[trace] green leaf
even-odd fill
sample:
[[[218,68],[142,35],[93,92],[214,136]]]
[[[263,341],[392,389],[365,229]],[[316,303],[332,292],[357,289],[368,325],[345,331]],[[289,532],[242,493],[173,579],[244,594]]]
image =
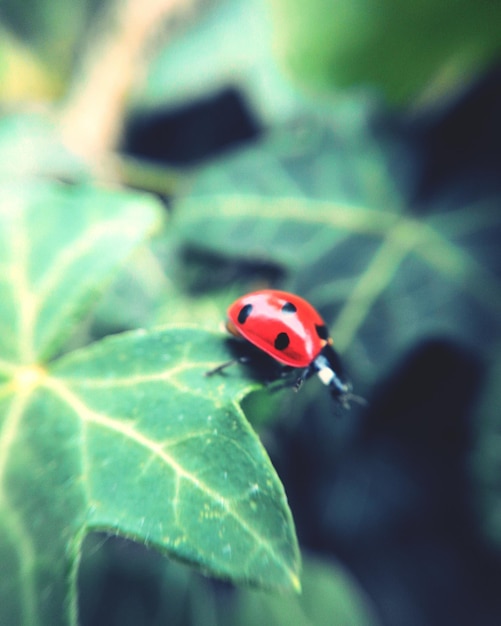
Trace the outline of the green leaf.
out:
[[[6,179],[10,179],[16,176],[48,177],[58,180],[84,180],[89,177],[88,166],[65,146],[61,139],[61,135],[55,120],[47,114],[19,113],[4,116],[0,118],[0,175]]]
[[[220,586],[212,584],[193,570],[175,561],[158,558],[156,554],[123,540],[110,538],[100,534],[92,534],[86,540],[81,561],[80,582],[82,607],[88,617],[101,614],[104,606],[109,606],[106,590],[110,584],[110,576],[119,575],[126,579],[128,587],[138,593],[146,587],[155,607],[155,623],[179,626],[260,626],[271,624],[275,626],[376,626],[380,623],[376,616],[375,608],[359,584],[341,564],[334,559],[321,559],[307,552],[303,553],[302,584],[301,594],[274,594],[264,590],[243,587],[221,590]],[[127,615],[130,624],[145,623],[149,606],[140,605],[132,593],[121,593],[114,598],[112,610],[114,616]]]
[[[0,310],[0,372],[3,361],[28,364],[45,360],[59,351],[76,324],[94,303],[97,295],[118,265],[124,262],[141,239],[159,223],[159,209],[157,203],[144,196],[99,190],[89,187],[67,187],[24,180],[18,183],[4,184],[0,187],[0,253],[2,306]]]
[[[397,354],[419,338],[436,332],[456,335],[488,352],[499,338],[499,317],[501,313],[501,285],[499,281],[496,240],[501,230],[501,217],[494,199],[454,207],[445,212],[436,209],[422,215],[409,213],[369,135],[361,123],[358,128],[359,148],[346,153],[347,166],[334,167],[336,136],[331,129],[350,125],[349,110],[324,126],[321,136],[321,149],[314,157],[304,156],[305,148],[283,155],[273,139],[258,150],[254,147],[204,170],[195,182],[192,193],[179,201],[172,227],[191,249],[214,252],[234,259],[277,264],[288,277],[287,288],[309,298],[321,311],[329,325],[336,347],[353,359],[356,385],[372,385]],[[358,130],[353,128],[352,146]],[[305,158],[311,166],[304,167]]]
[[[318,0],[308,3],[308,12],[301,0],[269,0],[274,16],[274,42],[279,57],[293,75],[303,82],[323,88],[344,87],[359,85],[376,86],[393,103],[407,103],[428,88],[434,87],[440,95],[453,87],[462,88],[466,77],[470,77],[500,56],[499,24],[501,15],[499,3],[479,3],[472,0],[462,0],[451,3],[439,3],[427,0],[403,4],[394,0],[386,0],[369,12],[366,4],[349,1]]]
[[[375,616],[374,609],[355,582],[339,564],[325,562],[307,556],[304,560],[302,595],[291,598],[250,590],[240,590],[234,612],[230,614],[230,619],[224,622],[225,626],[236,624],[240,626],[261,626],[264,614],[274,626],[288,626],[297,624],[303,626],[375,626],[379,623]]]
[[[57,378],[46,385],[63,404],[60,411],[77,414],[85,430],[87,475],[86,481],[91,510],[88,521],[89,528],[119,528],[122,534],[140,537],[208,570],[232,579],[279,587],[297,586],[297,553],[292,522],[279,481],[257,437],[248,424],[235,398],[241,397],[252,389],[243,373],[222,379],[204,377],[204,373],[227,356],[220,336],[192,328],[179,327],[155,332],[135,332],[103,341],[64,359],[52,372]]]
[[[81,43],[81,36],[85,29],[86,21],[91,11],[91,4],[84,0],[80,0],[70,5],[62,5],[52,0],[43,0],[39,3],[32,0],[27,0],[22,9],[14,0],[5,0],[2,4],[2,21],[7,33],[10,31],[20,37],[25,47],[45,65],[46,81],[54,86],[51,95],[55,95],[56,91],[55,86],[61,89],[62,78],[67,76],[74,61],[74,56],[77,43]],[[18,97],[20,89],[23,96],[33,98],[33,91],[27,90],[31,85],[23,74],[17,74],[17,82]],[[13,69],[20,69],[14,65]]]
[[[38,626],[77,623],[76,578],[82,543],[88,531],[101,530],[138,540],[220,577],[270,588],[299,589],[299,553],[291,516],[282,486],[263,448],[243,414],[238,402],[255,387],[238,367],[228,376],[204,377],[204,373],[229,356],[220,335],[185,326],[147,332],[137,331],[109,338],[47,362],[61,349],[65,337],[89,308],[104,280],[158,222],[157,204],[141,196],[81,188],[67,188],[27,182],[24,186],[4,185],[0,213],[2,241],[2,337],[0,355],[3,377],[0,387],[0,552],[4,574],[0,582],[0,623]]]
[[[8,30],[5,26],[4,19],[0,25],[0,83],[2,87],[0,94],[0,100],[4,106],[8,102],[17,102],[28,94],[33,99],[50,97],[54,95],[55,77],[47,69],[40,58],[13,32]]]
[[[24,615],[20,623],[61,624],[56,618],[66,597],[72,598],[70,612],[75,612],[74,575],[68,579],[68,569],[75,568],[85,531],[103,529],[144,542],[213,574],[236,581],[275,588],[299,588],[299,557],[292,519],[279,481],[268,458],[234,398],[250,391],[249,381],[239,374],[222,379],[204,377],[204,372],[215,364],[214,358],[227,357],[220,336],[196,329],[175,328],[152,332],[137,331],[108,339],[69,355],[46,370],[22,368],[13,384],[5,384],[0,455],[1,500],[0,517],[2,528],[0,552],[9,575],[2,588],[1,621],[8,624],[7,615]]]
[[[501,378],[501,345],[497,344],[496,348],[497,358],[487,378],[485,389],[478,411],[479,418],[476,422],[476,438],[472,458],[472,462],[477,489],[476,495],[480,513],[479,518],[482,528],[489,539],[496,547],[499,554],[501,554],[501,418],[499,409],[501,401],[501,390],[499,382]]]
[[[268,127],[272,121],[280,124],[298,108],[302,98],[282,74],[273,56],[272,27],[269,8],[264,0],[225,0],[221,2],[205,4],[193,24],[178,37],[167,42],[151,61],[147,69],[144,82],[137,82],[134,97],[134,105],[144,110],[159,107],[177,107],[183,103],[212,96],[218,90],[233,86],[248,97],[254,115],[259,116]]]

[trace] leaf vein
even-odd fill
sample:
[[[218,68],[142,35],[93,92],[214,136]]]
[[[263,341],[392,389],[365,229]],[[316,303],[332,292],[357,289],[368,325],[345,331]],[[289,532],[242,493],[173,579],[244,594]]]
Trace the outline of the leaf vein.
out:
[[[135,443],[151,453],[172,469],[179,478],[188,482],[220,506],[225,514],[232,516],[244,531],[248,533],[259,546],[282,568],[286,567],[282,561],[278,558],[268,537],[262,536],[232,507],[231,500],[222,496],[186,469],[164,450],[162,444],[152,440],[129,424],[92,410],[59,379],[47,377],[44,381],[45,386],[74,410],[83,422],[96,425],[121,435],[130,441]],[[288,570],[289,575],[293,581],[297,576]]]

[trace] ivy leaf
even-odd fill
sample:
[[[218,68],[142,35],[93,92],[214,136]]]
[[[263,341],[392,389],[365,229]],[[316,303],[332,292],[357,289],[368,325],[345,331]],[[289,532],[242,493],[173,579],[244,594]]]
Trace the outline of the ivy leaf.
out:
[[[62,410],[77,413],[85,431],[88,472],[86,481],[91,510],[88,523],[91,528],[120,528],[120,533],[140,537],[206,569],[237,580],[281,587],[297,586],[297,555],[292,523],[282,488],[260,443],[245,419],[235,398],[248,393],[251,387],[243,374],[223,380],[205,377],[204,373],[227,356],[220,336],[199,329],[178,327],[154,332],[134,332],[100,342],[90,348],[65,358],[53,371],[56,378],[47,383],[48,389],[65,405]],[[154,485],[162,485],[162,498]]]
[[[501,391],[499,383],[501,375],[501,344],[494,347],[497,351],[497,357],[488,375],[485,386],[485,392],[479,406],[478,417],[478,423],[475,434],[475,444],[472,457],[475,483],[478,488],[476,495],[481,515],[479,515],[480,522],[487,537],[496,547],[498,554],[501,554],[501,424],[501,418],[499,410],[501,399]]]
[[[61,83],[67,77],[71,67],[71,60],[77,52],[76,44],[84,31],[83,25],[88,14],[88,4],[84,2],[75,3],[72,7],[60,7],[52,0],[45,0],[41,3],[31,4],[28,12],[20,12],[14,1],[7,0],[2,7],[2,50],[2,80],[5,81],[6,91],[1,93],[3,98],[10,96],[12,102],[50,96],[55,97],[61,93]],[[21,49],[6,47],[3,40],[15,40],[19,38]],[[33,57],[38,61],[34,68],[31,63],[26,63]]]
[[[302,595],[290,598],[251,590],[241,590],[238,596],[237,612],[232,613],[229,619],[224,622],[225,626],[237,623],[241,626],[256,626],[262,623],[262,615],[273,615],[273,626],[286,626],[292,624],[298,624],[312,626],[380,626],[374,608],[348,573],[342,566],[334,562],[324,562],[305,553]]]
[[[279,480],[263,448],[237,402],[254,387],[238,368],[229,376],[206,378],[204,372],[228,357],[223,340],[216,334],[184,326],[148,332],[136,331],[108,338],[49,361],[63,347],[63,339],[91,304],[102,281],[158,221],[157,205],[144,197],[86,189],[68,189],[31,182],[22,189],[5,186],[0,216],[2,240],[2,341],[0,345],[3,380],[0,386],[0,553],[4,573],[0,581],[0,624],[48,625],[77,624],[76,578],[82,543],[87,532],[98,529],[144,542],[216,576],[270,588],[299,589],[299,553],[291,515]]]
[[[158,204],[142,196],[99,190],[88,187],[67,187],[24,180],[20,183],[4,184],[0,187],[0,260],[3,297],[0,312],[0,358],[12,363],[34,363],[51,357],[60,350],[74,326],[95,302],[96,296],[114,271],[130,254],[139,241],[159,224]]]
[[[309,298],[321,311],[329,325],[337,348],[342,352],[349,351],[357,366],[356,379],[372,385],[381,371],[389,367],[394,356],[425,335],[444,332],[489,350],[499,338],[499,317],[501,313],[501,289],[497,240],[501,231],[501,220],[495,198],[454,207],[442,212],[438,206],[424,215],[410,214],[367,134],[359,126],[359,145],[368,145],[365,158],[348,153],[346,159],[351,165],[350,181],[344,168],[332,168],[332,156],[338,143],[337,134],[326,123],[322,137],[322,149],[315,153],[312,169],[304,167],[304,154],[300,150],[282,155],[272,140],[260,148],[245,151],[203,171],[194,185],[193,193],[179,201],[173,225],[178,235],[193,250],[203,250],[233,258],[275,263],[284,268],[289,280],[287,287]],[[257,169],[257,163],[267,162],[267,168]],[[343,127],[342,113],[335,126]],[[245,169],[249,173],[244,180],[241,174]]]
[[[84,180],[89,178],[89,165],[64,145],[61,139],[55,120],[48,115],[21,112],[0,117],[0,174],[7,180],[16,177],[45,177],[60,180]]]
[[[500,18],[499,4],[493,3],[479,4],[470,0],[460,0],[452,5],[423,0],[404,6],[394,0],[384,0],[369,20],[365,8],[348,1],[316,0],[310,4],[306,15],[301,1],[268,0],[275,18],[274,41],[278,55],[293,75],[311,86],[323,88],[346,87],[360,84],[375,86],[393,103],[406,104],[421,94],[431,84],[440,95],[449,87],[464,84],[466,79],[499,58],[499,36],[496,28]],[[423,39],[427,42],[423,50]]]
[[[211,97],[214,92],[229,85],[246,94],[252,104],[252,114],[259,117],[267,128],[273,127],[273,122],[280,124],[294,112],[303,100],[280,72],[273,56],[272,27],[269,8],[260,0],[228,0],[223,3],[207,5],[192,25],[179,37],[158,49],[148,66],[144,81],[137,84],[134,99],[135,106],[142,109],[179,107],[179,103]]]
[[[277,588],[299,588],[297,544],[283,489],[262,447],[234,398],[250,391],[245,377],[237,375],[222,381],[202,376],[215,363],[214,355],[226,358],[222,338],[203,330],[175,328],[152,332],[136,331],[104,340],[65,357],[47,369],[21,368],[15,381],[3,387],[4,405],[0,467],[3,486],[0,510],[3,563],[11,575],[3,582],[1,610],[7,624],[9,615],[24,615],[22,623],[37,623],[35,616],[44,616],[40,623],[55,623],[65,597],[73,598],[70,615],[75,613],[74,592],[67,578],[67,568],[76,565],[85,532],[103,529],[148,543],[214,574],[236,581]],[[13,595],[20,586],[21,596]]]

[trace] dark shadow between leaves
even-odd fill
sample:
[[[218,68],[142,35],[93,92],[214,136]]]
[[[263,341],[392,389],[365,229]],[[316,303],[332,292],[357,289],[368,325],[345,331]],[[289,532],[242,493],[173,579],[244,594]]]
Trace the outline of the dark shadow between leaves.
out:
[[[321,442],[309,414],[307,427],[285,434],[278,470],[285,485],[302,545],[340,558],[357,577],[378,607],[382,621],[387,626],[471,626],[498,626],[501,613],[501,562],[497,555],[490,551],[480,531],[470,470],[470,452],[476,405],[484,377],[484,366],[478,356],[466,348],[446,339],[433,339],[421,344],[401,361],[387,379],[379,384],[363,417],[359,434],[339,458],[327,458],[331,433],[325,432]],[[297,481],[305,473],[307,480]]]

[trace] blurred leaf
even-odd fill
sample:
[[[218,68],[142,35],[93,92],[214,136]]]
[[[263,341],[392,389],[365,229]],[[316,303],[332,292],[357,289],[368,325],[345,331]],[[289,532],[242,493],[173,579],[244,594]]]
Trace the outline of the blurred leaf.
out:
[[[103,295],[88,321],[90,336],[93,340],[101,338],[106,335],[132,329],[159,326],[172,323],[183,325],[187,323],[213,330],[220,327],[223,321],[225,308],[229,299],[236,298],[239,294],[238,288],[212,289],[207,294],[193,293],[187,288],[187,280],[184,268],[177,256],[178,250],[177,241],[164,232],[144,246],[138,249],[123,267],[118,275]]]
[[[330,324],[335,343],[342,352],[348,350],[356,366],[357,379],[372,383],[402,349],[429,333],[449,333],[488,351],[499,336],[499,317],[501,310],[500,262],[497,243],[501,229],[501,219],[495,198],[464,206],[433,206],[424,216],[410,215],[367,131],[360,124],[357,143],[355,125],[350,142],[355,149],[343,151],[343,118],[342,114],[319,131],[313,156],[300,148],[282,153],[273,138],[259,149],[250,149],[205,169],[196,181],[192,193],[179,201],[173,223],[174,229],[191,247],[226,254],[229,260],[245,258],[281,264],[288,274],[287,286],[312,300]],[[346,109],[346,128],[351,126],[350,112]]]
[[[109,334],[135,329],[176,322],[186,322],[186,310],[170,274],[169,269],[165,267],[165,257],[155,249],[155,241],[137,249],[132,257],[121,268],[119,273],[99,301],[88,322],[92,339],[99,339]],[[162,305],[170,312],[163,318],[157,313]]]
[[[56,82],[53,75],[48,72],[34,52],[25,46],[23,41],[16,37],[0,24],[0,101],[3,105],[7,102],[17,102],[28,97],[41,99],[53,96],[57,88]]]
[[[379,624],[370,600],[345,568],[335,561],[322,560],[306,553],[303,560],[302,593],[295,595],[274,594],[250,588],[229,586],[208,580],[183,564],[158,558],[154,553],[137,544],[92,533],[85,542],[81,566],[82,601],[86,619],[81,620],[83,624],[99,623],[106,617],[109,623],[116,623],[117,616],[135,614],[153,613],[155,623],[179,626],[260,626],[264,623],[276,626],[375,626]],[[117,596],[110,607],[110,591]],[[141,622],[128,619],[131,624]]]
[[[460,87],[474,75],[500,55],[499,24],[501,20],[501,6],[497,3],[479,3],[472,0],[462,0],[452,3],[423,0],[404,4],[394,0],[387,0],[370,9],[367,5],[350,1],[316,0],[306,5],[301,1],[268,0],[274,12],[274,40],[278,55],[294,76],[308,84],[325,88],[370,85],[382,91],[392,103],[408,103],[433,83],[440,95],[447,89]]]
[[[311,557],[305,561],[304,590],[300,603],[305,613],[310,619],[312,625],[317,626],[325,625],[354,626],[373,626],[378,623],[368,599],[364,596],[361,589],[341,565],[325,562]]]
[[[38,67],[43,71],[45,86],[52,86],[53,90],[48,93],[53,96],[60,90],[72,67],[78,40],[85,28],[87,19],[92,10],[93,0],[79,0],[75,2],[59,2],[55,0],[24,0],[22,4],[12,0],[2,0],[1,17],[5,36],[12,41],[21,40],[27,55],[38,59]],[[17,79],[18,85],[17,90],[26,101],[36,95],[30,88],[30,73],[26,76],[18,71],[30,68],[19,64],[19,56],[15,54],[9,58],[13,62],[7,69],[8,84]],[[3,96],[12,95],[7,92]]]
[[[147,548],[143,545],[120,537],[113,537],[108,534],[91,532],[86,538],[83,544],[79,572],[78,588],[79,598],[79,617],[81,626],[93,626],[97,624],[120,624],[121,626],[158,623],[173,626],[186,626],[185,616],[191,611],[190,594],[194,588],[193,581],[201,580],[207,584],[214,585],[214,580],[209,580],[195,573],[193,568],[167,558],[157,551]]]
[[[58,134],[57,123],[47,115],[22,113],[7,115],[0,118],[0,176],[6,177],[45,176],[53,178],[73,181],[89,178],[88,168],[79,158],[63,145]]]
[[[476,424],[476,439],[472,459],[475,477],[478,489],[477,494],[481,525],[486,534],[497,547],[498,551],[501,551],[501,421],[499,408],[501,404],[501,388],[499,382],[501,378],[501,346],[497,345],[497,359],[486,382],[486,389],[479,411],[481,417]]]
[[[21,183],[3,184],[0,189],[1,248],[2,282],[3,297],[0,313],[3,332],[0,337],[0,348],[3,359],[13,363],[28,364],[51,357],[59,350],[83,314],[94,302],[96,294],[119,264],[129,256],[133,248],[159,221],[158,205],[144,196],[99,190],[89,187],[66,187],[25,180]]]
[[[238,595],[239,600],[236,612],[232,615],[228,625],[237,623],[241,626],[260,626],[263,622],[263,615],[267,615],[267,620],[275,626],[376,626],[378,622],[369,603],[355,583],[342,567],[330,564],[308,556],[304,559],[303,588],[301,596],[290,598],[243,590]]]
[[[298,95],[279,70],[272,53],[272,28],[268,8],[263,0],[225,0],[214,3],[208,3],[191,28],[159,50],[149,67],[144,82],[138,84],[133,103],[138,108],[176,107],[229,87],[236,87],[244,94],[253,111],[263,122],[282,121],[298,108]]]

